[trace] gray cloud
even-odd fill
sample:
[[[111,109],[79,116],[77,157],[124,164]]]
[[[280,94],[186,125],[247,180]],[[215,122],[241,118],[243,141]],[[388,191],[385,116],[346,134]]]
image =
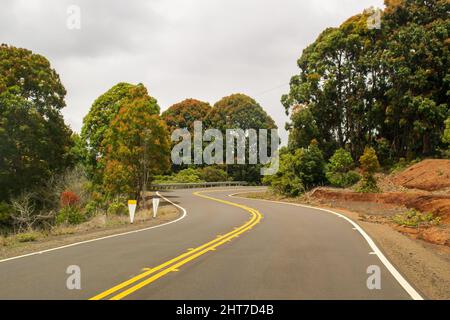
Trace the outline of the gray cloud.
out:
[[[116,0],[2,0],[0,15],[0,42],[30,49],[47,57],[58,72],[68,92],[67,105],[63,113],[73,129],[79,131],[84,117],[96,97],[118,82],[144,83],[163,109],[185,98],[192,97],[214,103],[222,97],[239,91],[255,97],[274,119],[282,130],[283,141],[287,136],[283,126],[287,119],[279,101],[282,94],[287,92],[290,77],[297,72],[296,61],[305,47],[313,41],[324,28],[331,26],[337,26],[349,17],[371,6],[382,7],[383,0],[315,0],[307,1],[293,0],[271,1],[251,0],[151,0],[120,1]],[[73,3],[81,7],[82,30],[70,30],[66,29],[67,7]]]

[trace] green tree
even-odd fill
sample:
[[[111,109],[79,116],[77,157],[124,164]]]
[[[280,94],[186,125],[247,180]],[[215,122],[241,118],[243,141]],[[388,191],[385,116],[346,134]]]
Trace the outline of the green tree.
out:
[[[325,162],[321,151],[318,146],[317,142],[313,141],[308,148],[297,149],[293,154],[289,152],[282,152],[280,155],[280,167],[276,175],[264,177],[263,182],[270,185],[273,190],[279,193],[290,196],[296,196],[314,187],[323,183],[325,179],[324,173],[325,169]]]
[[[103,155],[101,162],[105,169],[103,183],[105,190],[111,195],[125,195],[139,199],[145,186],[150,184],[154,176],[163,173],[169,168],[170,150],[169,138],[166,124],[153,111],[157,109],[156,100],[149,96],[145,87],[140,85],[130,89],[129,97],[123,100],[118,114],[114,117],[104,135],[100,150]]]
[[[132,99],[136,92],[141,92],[144,96],[149,114],[154,115],[159,114],[160,109],[156,100],[148,95],[145,88],[142,84],[134,85],[126,83],[118,83],[95,100],[89,112],[84,119],[82,128],[81,137],[85,144],[87,150],[86,161],[86,166],[89,174],[96,184],[101,184],[102,180],[103,168],[104,162],[97,160],[104,156],[102,145],[103,141],[111,123],[118,114],[125,101]]]
[[[308,108],[300,106],[295,106],[293,110],[291,117],[291,124],[286,125],[286,129],[290,131],[289,140],[289,149],[294,150],[300,148],[304,148],[308,146],[313,139],[318,139],[320,135],[319,129],[315,119],[312,113]]]
[[[225,138],[226,129],[240,129],[244,130],[251,129],[276,129],[275,122],[254,99],[243,94],[234,94],[223,98],[216,103],[205,119],[205,124],[206,128],[214,128],[222,131]],[[246,165],[227,165],[227,174],[236,181],[247,181],[253,183],[259,183],[261,179],[260,172],[261,165],[250,165],[248,154],[249,151],[247,147],[246,154]],[[268,137],[270,143],[270,131]]]
[[[0,48],[0,188],[0,200],[7,200],[12,196],[16,196],[24,190],[30,190],[39,186],[53,174],[61,173],[64,169],[72,164],[69,152],[72,146],[71,131],[65,124],[60,111],[65,105],[64,99],[66,92],[55,70],[51,68],[49,61],[41,55],[35,54],[28,50],[2,44]]]
[[[405,156],[411,159],[419,155],[430,155],[434,153],[441,143],[440,138],[443,131],[443,122],[446,118],[448,109],[449,75],[449,48],[448,43],[450,28],[448,13],[450,9],[450,4],[447,0],[441,1],[409,0],[400,2],[396,1],[388,1],[382,24],[385,30],[384,46],[379,46],[383,53],[381,57],[388,74],[389,84],[386,92],[387,102],[384,108],[386,118],[382,126],[383,134],[388,140],[392,141],[392,147],[399,156]]]
[[[307,115],[292,116],[290,125],[290,146],[300,147],[305,145],[305,137],[310,138],[313,133],[328,158],[336,149],[347,147],[355,160],[362,154],[365,145],[372,145],[379,140],[383,142],[382,156],[393,159],[381,159],[383,163],[389,163],[403,157],[414,158],[423,154],[430,155],[435,154],[442,144],[443,122],[447,118],[450,74],[448,43],[450,27],[448,16],[450,4],[447,0],[432,1],[418,0],[393,1],[386,1],[386,9],[382,16],[381,30],[367,28],[368,12],[351,17],[338,28],[327,28],[312,45],[306,48],[298,61],[300,72],[291,79],[290,92],[281,98],[287,113],[294,113],[299,105],[308,110],[314,121],[308,120]],[[312,124],[317,124],[318,132],[314,132]]]
[[[330,158],[329,162],[326,167],[326,176],[328,180],[333,186],[340,187],[347,187],[352,185],[359,181],[360,177],[355,171],[351,171],[354,167],[354,162],[349,152],[341,148],[336,151],[334,155]]]
[[[375,176],[375,173],[379,170],[380,166],[376,152],[374,148],[370,147],[366,147],[363,155],[361,156],[359,161],[362,169],[363,177],[361,185],[358,191],[367,193],[374,192],[378,192],[379,190]]]

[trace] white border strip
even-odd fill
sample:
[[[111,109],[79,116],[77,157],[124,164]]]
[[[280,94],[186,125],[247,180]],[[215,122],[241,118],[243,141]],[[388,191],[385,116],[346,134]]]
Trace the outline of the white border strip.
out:
[[[155,192],[158,196],[168,202],[182,211],[183,215],[177,219],[166,223],[150,227],[123,233],[111,235],[84,241],[78,242],[71,244],[41,251],[31,253],[23,255],[0,260],[0,263],[18,259],[50,252],[71,247],[89,243],[102,240],[123,236],[141,232],[169,225],[178,222],[183,219],[187,216],[187,211],[182,207],[176,204],[163,196],[159,192]]]
[[[229,197],[232,197],[249,200],[262,201],[290,205],[294,206],[301,207],[318,210],[334,214],[344,219],[352,225],[363,237],[369,245],[370,247],[389,271],[392,275],[409,295],[415,300],[425,300],[407,281],[399,272],[389,261],[375,243],[365,231],[355,222],[349,218],[341,214],[334,211],[322,208],[299,204],[279,201],[274,201],[262,199],[258,199],[241,197],[235,195],[247,193],[249,192],[240,192],[238,193],[230,194]]]

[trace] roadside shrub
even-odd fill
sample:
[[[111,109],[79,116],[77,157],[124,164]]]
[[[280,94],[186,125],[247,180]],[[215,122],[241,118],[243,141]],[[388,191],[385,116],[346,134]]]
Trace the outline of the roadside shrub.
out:
[[[347,173],[337,173],[327,172],[326,175],[327,179],[330,183],[332,186],[340,188],[345,188],[353,186],[361,180],[361,176],[355,171],[351,171]]]
[[[100,206],[98,202],[93,200],[91,200],[86,204],[84,208],[85,214],[88,217],[92,217],[96,215],[100,209]]]
[[[293,171],[288,170],[283,172],[283,173],[272,176],[265,176],[262,183],[270,185],[270,187],[275,193],[293,197],[295,197],[306,191],[301,179],[294,174]],[[284,158],[284,162],[286,163]]]
[[[329,182],[334,186],[343,188],[348,187],[353,185],[359,181],[361,177],[358,173],[354,171],[349,171],[354,168],[354,163],[350,153],[343,149],[338,149],[335,153],[330,159],[326,167],[326,177]]]
[[[422,213],[414,209],[412,209],[402,214],[395,215],[392,219],[396,224],[409,227],[418,227],[422,225],[425,226],[435,226],[441,224],[441,217],[436,217],[431,213]]]
[[[15,236],[15,238],[18,242],[22,243],[38,241],[37,240],[40,238],[41,234],[36,232],[28,232],[26,233],[20,233]]]
[[[75,206],[79,204],[80,200],[80,197],[75,193],[69,190],[65,190],[67,191],[62,192],[60,197],[61,207],[71,206]]]
[[[107,213],[111,215],[127,215],[128,213],[128,208],[125,204],[125,201],[116,200],[112,202],[108,207]]]
[[[361,169],[363,170],[363,173],[368,174],[372,174],[372,175],[378,171],[380,167],[380,166],[376,152],[374,148],[370,147],[366,147],[364,153],[360,158]]]
[[[197,169],[189,168],[183,170],[179,172],[175,175],[175,182],[180,183],[198,183],[203,182]]]
[[[86,221],[86,218],[82,211],[77,207],[69,206],[67,206],[62,208],[59,212],[56,217],[56,224],[69,224],[74,225],[79,224]]]
[[[201,169],[198,169],[198,174],[200,179],[205,181],[208,182],[224,182],[229,180],[227,173],[224,170],[214,166],[208,166]]]
[[[360,185],[357,190],[358,192],[367,193],[375,193],[380,191],[377,185],[377,182],[374,174],[379,170],[380,166],[375,150],[371,147],[366,147],[364,153],[360,158],[361,169],[363,173],[363,177]]]
[[[278,172],[272,176],[267,176],[263,178],[263,183],[269,185],[274,192],[290,196],[296,196],[324,182],[324,169],[325,165],[322,153],[316,143],[312,142],[308,148],[297,149],[294,154],[289,153],[285,153],[280,156],[280,166]]]
[[[187,169],[181,170],[181,171],[174,175],[162,176],[155,176],[153,183],[159,184],[170,183],[199,183],[204,182],[200,177],[201,173],[197,169],[189,168]]]

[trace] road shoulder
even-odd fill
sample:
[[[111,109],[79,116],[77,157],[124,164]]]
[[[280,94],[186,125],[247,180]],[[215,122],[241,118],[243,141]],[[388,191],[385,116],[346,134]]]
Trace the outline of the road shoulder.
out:
[[[18,242],[8,245],[0,245],[0,261],[22,256],[60,248],[86,242],[100,240],[104,238],[112,237],[130,233],[143,231],[172,222],[182,217],[183,212],[170,203],[164,203],[161,207],[156,218],[151,218],[151,212],[137,212],[134,224],[130,224],[126,215],[120,219],[115,219],[113,224],[108,222],[108,217],[103,215],[98,217],[82,226],[75,228],[70,228],[60,234],[54,233],[45,236],[36,241],[22,243]]]

